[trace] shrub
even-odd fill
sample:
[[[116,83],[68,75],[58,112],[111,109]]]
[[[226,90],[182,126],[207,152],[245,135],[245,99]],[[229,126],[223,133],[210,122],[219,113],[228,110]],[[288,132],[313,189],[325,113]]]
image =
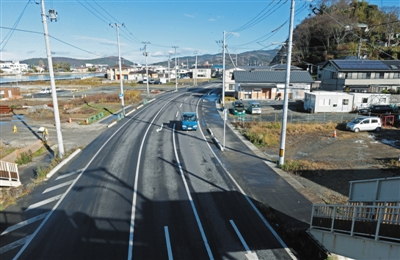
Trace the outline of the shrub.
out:
[[[33,156],[31,150],[27,151],[29,152],[24,152],[19,155],[16,159],[15,164],[16,162],[19,166],[20,165],[26,164],[32,162],[32,160]]]

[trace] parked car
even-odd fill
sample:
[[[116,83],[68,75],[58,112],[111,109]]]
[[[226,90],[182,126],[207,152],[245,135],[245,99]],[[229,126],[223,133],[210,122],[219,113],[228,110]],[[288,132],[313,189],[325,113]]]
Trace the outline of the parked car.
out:
[[[154,79],[150,79],[149,82],[149,84],[155,84],[155,80]]]
[[[375,117],[363,116],[362,117],[358,117],[356,118],[352,121],[347,123],[346,125],[346,129],[352,131],[356,132],[363,131],[380,131],[382,126],[381,121],[379,117]]]
[[[378,114],[387,113],[391,113],[395,112],[393,108],[389,105],[372,105],[369,107],[365,108],[361,108],[359,111],[359,112],[364,114],[373,113]]]

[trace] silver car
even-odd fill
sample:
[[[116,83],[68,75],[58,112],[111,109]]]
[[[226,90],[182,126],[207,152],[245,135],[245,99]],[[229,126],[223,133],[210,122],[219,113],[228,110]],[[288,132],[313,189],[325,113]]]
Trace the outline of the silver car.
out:
[[[363,116],[364,117],[359,117],[355,118],[352,122],[347,123],[346,128],[348,130],[356,132],[363,131],[380,131],[382,126],[381,125],[381,121],[379,117],[375,117]]]

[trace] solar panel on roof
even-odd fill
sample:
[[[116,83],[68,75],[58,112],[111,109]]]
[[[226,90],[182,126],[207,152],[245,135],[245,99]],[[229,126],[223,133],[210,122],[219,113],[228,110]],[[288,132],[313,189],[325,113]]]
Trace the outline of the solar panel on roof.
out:
[[[385,64],[380,61],[376,60],[335,60],[334,62],[342,69],[389,69],[389,67]]]

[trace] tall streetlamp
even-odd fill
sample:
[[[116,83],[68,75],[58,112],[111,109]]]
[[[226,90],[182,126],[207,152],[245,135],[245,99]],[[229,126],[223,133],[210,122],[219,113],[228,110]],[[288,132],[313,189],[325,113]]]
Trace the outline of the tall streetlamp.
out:
[[[119,30],[119,26],[121,26],[117,23],[115,23],[116,30],[117,36],[118,53],[119,67],[120,86],[120,92],[119,96],[121,100],[122,112],[123,116],[125,116],[124,99],[123,81],[122,72],[121,56],[120,51],[120,43]],[[113,24],[108,24],[112,27],[113,27]],[[124,26],[124,24],[121,25]]]
[[[289,31],[288,50],[287,57],[286,76],[284,94],[284,99],[283,112],[282,121],[281,138],[280,142],[279,159],[279,165],[283,165],[284,163],[284,155],[286,136],[287,111],[288,109],[288,89],[290,82],[291,57],[292,50],[293,32],[294,8],[295,10],[295,0],[292,0],[291,5],[290,22]]]
[[[41,0],[41,11],[42,21],[44,29],[45,42],[46,46],[46,50],[48,61],[49,72],[51,89],[52,89],[52,99],[53,103],[54,115],[56,129],[56,133],[58,142],[59,158],[63,158],[65,152],[64,151],[63,140],[61,130],[60,115],[59,117],[58,103],[55,83],[53,67],[51,52],[50,47],[48,30],[45,9],[44,0]]]
[[[173,46],[171,47],[175,49],[175,77],[176,85],[175,83],[176,87],[176,92],[177,90],[178,83],[178,79],[177,64],[176,49],[180,47],[177,46]]]
[[[194,82],[194,86],[197,86],[197,57],[198,51],[195,51],[196,58],[195,59],[195,67]]]
[[[146,79],[147,85],[147,94],[149,97],[149,82],[148,71],[147,58],[148,54],[147,49],[147,44],[150,44],[150,42],[141,42],[144,44],[144,48],[140,50],[144,50],[143,55],[145,56],[146,70],[146,78],[147,80]]]
[[[171,80],[170,63],[170,54],[172,53],[168,52],[168,82],[172,81]]]

